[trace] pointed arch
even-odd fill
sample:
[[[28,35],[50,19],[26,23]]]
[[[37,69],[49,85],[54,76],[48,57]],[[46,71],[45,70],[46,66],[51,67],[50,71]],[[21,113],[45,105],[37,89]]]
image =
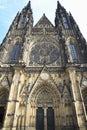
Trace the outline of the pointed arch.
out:
[[[68,49],[69,54],[70,52],[70,57],[71,61],[75,62],[76,61],[78,60],[78,57],[76,49],[77,51],[76,42],[76,41],[74,37],[68,37],[66,42]]]
[[[43,82],[41,83],[36,85],[31,92],[31,95],[30,93],[28,100],[28,104],[30,102],[32,104],[36,106],[37,104],[38,97],[40,94],[45,92],[45,94],[48,94],[51,102],[52,100],[53,102],[53,106],[59,105],[60,101],[61,95],[58,90],[53,84],[47,82]],[[43,96],[42,99],[43,101]]]
[[[18,61],[19,59],[20,51],[21,43],[22,39],[20,37],[16,37],[14,40],[14,44],[13,51],[11,59],[13,61]]]

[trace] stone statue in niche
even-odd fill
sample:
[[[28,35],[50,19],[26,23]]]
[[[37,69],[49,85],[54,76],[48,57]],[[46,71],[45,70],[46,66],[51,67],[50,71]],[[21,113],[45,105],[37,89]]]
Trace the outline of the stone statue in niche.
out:
[[[20,104],[22,105],[26,105],[27,101],[27,97],[29,97],[25,94],[27,93],[22,93],[24,94],[20,95]]]
[[[24,124],[25,122],[24,123],[25,117],[26,107],[28,96],[28,89],[29,85],[27,81],[25,81],[23,85],[22,84],[21,89],[19,95],[19,103],[17,107],[16,116],[16,120],[17,124],[16,128],[21,130],[22,129],[22,125],[23,127],[26,125]],[[23,128],[23,129],[24,129],[25,128]]]
[[[22,105],[26,105],[28,96],[29,94],[29,86],[28,82],[25,81],[24,85],[23,85],[21,90],[20,93],[19,98],[20,96],[20,104]]]
[[[87,75],[84,75],[82,79],[81,87],[83,88],[87,87]]]

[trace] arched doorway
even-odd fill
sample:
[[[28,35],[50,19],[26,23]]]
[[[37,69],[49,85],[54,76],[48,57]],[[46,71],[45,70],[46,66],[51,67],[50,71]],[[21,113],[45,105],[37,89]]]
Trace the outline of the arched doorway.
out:
[[[31,126],[35,127],[35,130],[57,130],[57,126],[59,126],[59,123],[57,119],[55,118],[59,117],[60,114],[58,109],[61,109],[59,108],[60,106],[60,95],[57,88],[55,88],[57,87],[51,84],[50,84],[45,83],[41,84],[35,87],[35,89],[33,89],[31,94],[29,98],[30,98],[31,109],[33,110],[30,110],[34,112],[31,112],[35,114],[33,115],[34,116],[30,115],[31,119],[30,119],[32,123],[30,123],[30,127]],[[35,119],[32,118],[35,117]],[[32,125],[33,124],[35,125]]]
[[[45,130],[55,130],[55,126],[54,113],[54,103],[50,93],[45,90],[44,90],[38,94],[36,102],[37,106],[36,117],[36,130],[42,130],[40,129]]]

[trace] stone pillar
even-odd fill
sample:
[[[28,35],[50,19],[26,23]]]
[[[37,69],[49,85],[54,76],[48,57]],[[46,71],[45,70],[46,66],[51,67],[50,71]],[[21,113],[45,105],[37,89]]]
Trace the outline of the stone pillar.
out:
[[[27,105],[25,99],[27,100],[26,97],[27,96],[22,94],[24,93],[22,93],[24,89],[25,85],[26,76],[25,76],[24,72],[21,71],[20,80],[19,86],[18,87],[18,91],[17,98],[18,102],[16,103],[15,110],[15,114],[14,119],[13,126],[12,130],[14,130],[19,129],[16,127],[18,126],[20,130],[21,128],[21,130],[26,128],[23,127],[25,126],[26,116],[26,109]],[[21,122],[20,124],[20,120],[18,120],[20,116],[21,120]]]
[[[33,108],[32,106],[31,118],[31,127],[33,127]]]
[[[75,68],[73,67],[74,68],[70,68],[68,69],[70,77],[72,90],[74,101],[75,108],[76,112],[77,120],[79,128],[79,130],[87,130],[86,127],[86,118],[84,112],[83,104],[81,96],[79,83],[78,83],[76,79],[77,79],[76,74]]]
[[[57,112],[56,110],[57,118],[57,129],[61,130],[60,129],[61,123],[61,115],[60,117],[61,113],[60,114],[61,107],[61,103],[58,107],[57,105]]]
[[[56,106],[52,109],[54,109],[54,117],[55,121],[54,119],[55,123],[55,129],[58,129],[59,124],[58,126],[59,122],[58,121],[58,115],[57,106]]]
[[[18,87],[20,76],[20,72],[18,69],[16,70],[15,71],[12,84],[11,87],[9,97],[9,102],[8,102],[6,115],[4,123],[3,130],[11,130],[12,128],[14,117],[15,108],[17,96],[18,91]]]
[[[26,126],[26,122],[25,124],[26,118],[26,107],[25,104],[22,108],[22,117],[21,126],[21,130],[25,130]]]
[[[47,108],[45,106],[44,111],[44,130],[47,130]]]
[[[31,118],[30,120],[31,116],[31,105],[29,104],[27,104],[26,117],[26,126],[29,127],[31,126]]]
[[[34,128],[36,125],[36,108],[34,106],[34,116],[33,114],[34,118],[33,116],[34,120]]]

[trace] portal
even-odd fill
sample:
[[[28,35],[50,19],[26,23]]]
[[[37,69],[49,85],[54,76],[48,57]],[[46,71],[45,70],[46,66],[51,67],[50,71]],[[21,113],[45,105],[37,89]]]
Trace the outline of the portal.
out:
[[[38,107],[37,111],[36,112],[36,130],[55,130],[54,116],[54,111],[52,107],[48,107],[46,110],[46,116],[45,113],[45,109],[41,107]]]

